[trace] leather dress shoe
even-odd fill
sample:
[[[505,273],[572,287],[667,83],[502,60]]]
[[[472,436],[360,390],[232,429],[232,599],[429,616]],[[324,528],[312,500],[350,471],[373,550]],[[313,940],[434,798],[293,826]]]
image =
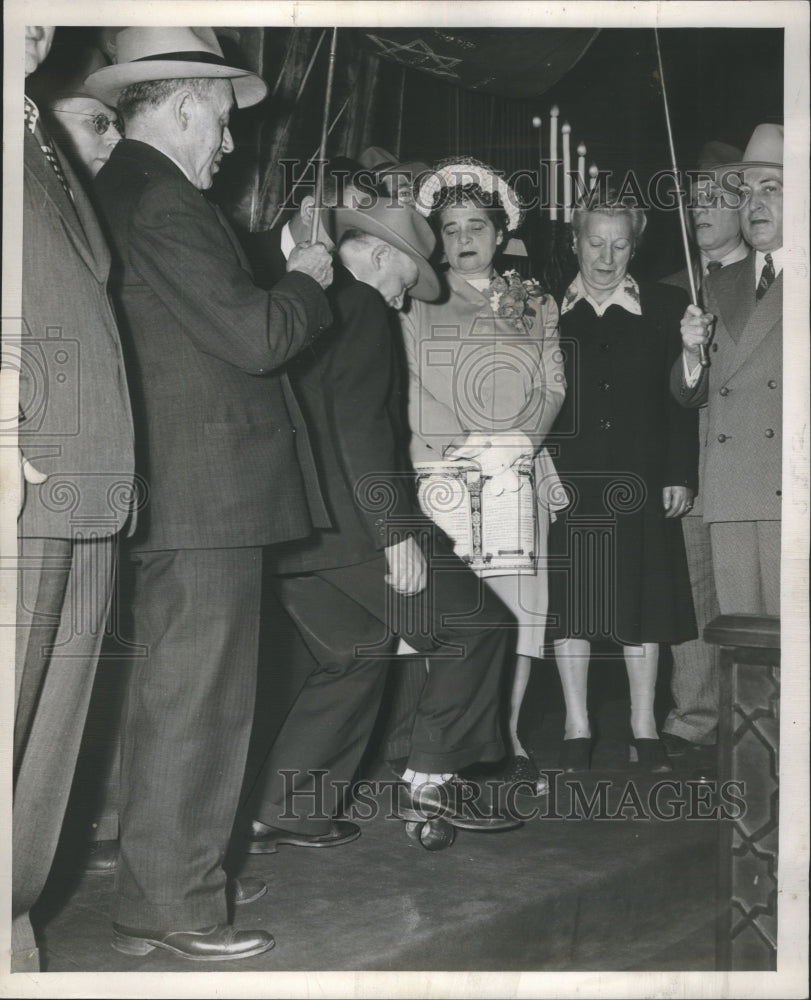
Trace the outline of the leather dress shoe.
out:
[[[118,840],[95,841],[90,847],[83,863],[83,870],[84,874],[99,875],[112,874],[117,870],[119,845]]]
[[[237,930],[231,925],[222,924],[189,931],[182,930],[170,931],[132,928],[114,923],[113,947],[124,954],[142,956],[158,947],[191,961],[211,962],[241,959],[261,954],[273,948],[275,941],[271,935],[262,930]]]
[[[268,885],[263,879],[252,877],[242,877],[229,880],[227,886],[227,893],[234,905],[244,905],[254,902],[268,893]]]
[[[404,782],[398,786],[398,799],[397,808],[399,817],[407,821],[426,821],[436,818],[440,818],[459,828],[480,831],[495,831],[511,829],[522,825],[520,820],[503,812],[495,799],[487,800],[481,796],[481,789],[478,783],[455,777],[449,781],[439,784],[427,783],[413,788]]]
[[[352,842],[360,836],[361,830],[356,824],[343,820],[332,820],[329,833],[319,835],[311,835],[268,826],[258,821],[252,821],[247,851],[251,854],[269,854],[276,853],[279,846],[284,845],[313,848],[326,848],[338,846]]]

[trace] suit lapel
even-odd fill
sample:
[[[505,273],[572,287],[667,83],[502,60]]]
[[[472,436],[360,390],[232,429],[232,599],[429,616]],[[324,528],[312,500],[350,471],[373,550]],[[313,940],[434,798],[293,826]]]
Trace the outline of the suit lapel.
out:
[[[109,257],[91,207],[78,179],[66,162],[64,157],[60,156],[60,164],[76,200],[72,201],[63,188],[53,168],[47,161],[35,137],[26,129],[24,140],[29,149],[29,155],[25,157],[25,168],[61,217],[67,232],[77,251],[92,272],[100,279],[105,278],[109,265]]]
[[[220,224],[225,231],[228,238],[233,247],[241,267],[253,277],[253,271],[242,246],[233,229],[220,208],[212,202],[208,202],[206,198],[207,202],[214,211]]]
[[[722,320],[731,338],[737,342],[755,307],[754,253],[751,253],[741,261],[723,268],[715,274],[705,284],[709,285],[713,296],[717,302]]]
[[[735,349],[729,357],[729,364],[725,366],[725,373],[728,378],[747,360],[765,338],[782,320],[783,290],[783,276],[781,272],[761,300],[757,303],[740,335]]]

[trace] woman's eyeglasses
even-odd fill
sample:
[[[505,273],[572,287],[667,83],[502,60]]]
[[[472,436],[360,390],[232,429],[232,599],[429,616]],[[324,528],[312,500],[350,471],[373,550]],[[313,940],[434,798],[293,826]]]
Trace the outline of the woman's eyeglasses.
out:
[[[123,122],[117,118],[112,119],[104,113],[94,113],[53,109],[56,114],[70,114],[77,115],[91,119],[90,123],[96,133],[100,136],[106,134],[111,126],[115,127],[118,132],[123,136],[124,130]]]

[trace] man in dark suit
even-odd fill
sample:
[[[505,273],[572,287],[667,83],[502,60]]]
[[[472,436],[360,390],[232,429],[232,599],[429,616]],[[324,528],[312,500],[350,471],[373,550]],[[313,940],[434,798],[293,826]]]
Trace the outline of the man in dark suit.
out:
[[[315,847],[333,846],[354,839],[359,831],[351,823],[331,819],[366,747],[380,704],[388,666],[400,635],[431,660],[416,712],[402,802],[408,808],[439,791],[455,821],[476,828],[508,828],[517,822],[488,814],[474,819],[462,808],[460,786],[453,773],[471,762],[498,760],[504,754],[498,724],[500,670],[510,638],[508,611],[455,555],[449,544],[418,511],[406,456],[408,433],[400,408],[400,370],[386,306],[401,309],[406,295],[433,300],[439,294],[439,282],[427,261],[435,241],[427,222],[408,206],[390,206],[386,197],[367,209],[338,207],[335,211],[341,265],[331,295],[336,322],[332,331],[296,361],[292,377],[311,432],[332,526],[307,540],[274,550],[275,591],[310,651],[313,667],[275,742],[249,804],[253,822],[249,851],[272,854],[281,843]],[[313,794],[321,797],[321,808],[312,813]],[[316,772],[326,769],[323,785]],[[292,781],[284,770],[299,772]]]
[[[19,341],[4,340],[5,375],[19,367],[19,443],[25,484],[20,484],[22,508],[18,523],[18,582],[15,704],[12,907],[12,971],[36,971],[40,966],[29,914],[44,886],[58,841],[85,720],[112,590],[116,537],[130,517],[133,486],[133,429],[120,340],[106,290],[111,259],[90,205],[74,172],[40,125],[38,107],[26,97],[24,138],[22,335]],[[55,32],[53,27],[26,27],[26,75],[33,73],[48,53]]]
[[[662,740],[670,757],[684,756],[692,747],[715,744],[718,719],[718,649],[702,640],[704,627],[719,614],[713,571],[709,528],[703,521],[703,463],[707,445],[707,404],[699,408],[699,489],[694,504],[681,520],[699,638],[672,645],[673,666],[671,688],[674,705],[663,725]],[[703,302],[704,283],[711,274],[746,257],[750,250],[742,238],[738,211],[724,199],[723,176],[724,165],[739,162],[743,154],[740,149],[718,141],[705,143],[699,154],[697,182],[688,216],[689,229],[695,251],[691,266],[699,302]],[[691,292],[690,279],[686,268],[663,280]]]
[[[255,690],[263,546],[306,536],[314,525],[327,525],[303,422],[285,377],[274,373],[330,324],[331,315],[322,289],[332,280],[331,259],[322,245],[296,249],[272,295],[256,287],[231,228],[203,195],[233,143],[228,127],[231,110],[262,100],[267,86],[257,76],[226,65],[212,29],[126,28],[116,35],[117,63],[89,76],[87,91],[120,111],[127,132],[96,179],[96,194],[116,253],[114,288],[131,374],[134,407],[141,434],[137,462],[150,494],[131,550],[133,642],[147,646],[148,657],[135,662],[126,705],[121,770],[120,846],[113,944],[129,954],[145,954],[156,946],[192,960],[211,961],[258,955],[274,945],[265,931],[236,931],[227,924],[226,879],[222,864],[233,823],[246,756]]]
[[[737,168],[743,178],[740,222],[744,238],[755,252],[710,276],[705,284],[704,311],[690,305],[682,321],[683,356],[674,365],[670,384],[674,395],[685,407],[707,404],[708,432],[704,466],[704,520],[709,524],[716,586],[721,613],[780,614],[781,455],[782,447],[782,245],[783,127],[769,124],[757,126]],[[699,367],[699,348],[709,349],[710,368]]]

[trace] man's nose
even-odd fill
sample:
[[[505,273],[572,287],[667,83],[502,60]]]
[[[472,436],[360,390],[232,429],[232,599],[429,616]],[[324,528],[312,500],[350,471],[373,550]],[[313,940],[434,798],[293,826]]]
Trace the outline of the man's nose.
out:
[[[228,154],[232,152],[234,148],[234,144],[232,136],[228,127],[226,127],[223,132],[222,142],[222,146],[221,146],[223,153]]]

